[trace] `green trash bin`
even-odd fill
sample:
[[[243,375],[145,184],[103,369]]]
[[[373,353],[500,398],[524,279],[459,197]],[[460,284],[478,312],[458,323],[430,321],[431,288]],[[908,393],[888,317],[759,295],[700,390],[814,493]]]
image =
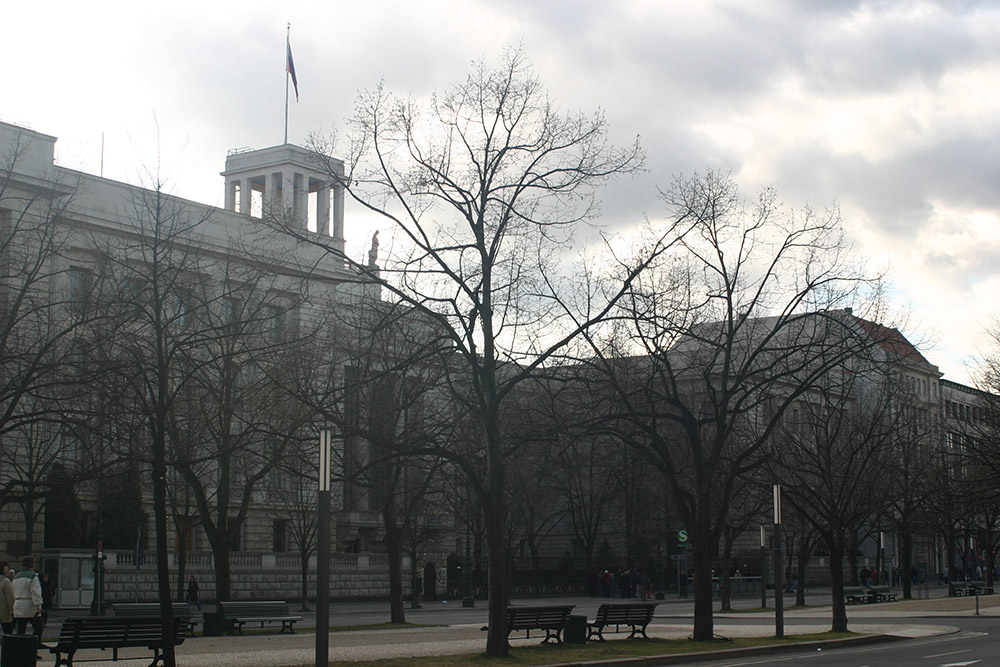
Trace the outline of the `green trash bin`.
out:
[[[203,636],[222,636],[225,631],[225,620],[224,615],[220,612],[208,612],[204,614]]]
[[[578,615],[571,615],[568,618],[564,627],[563,636],[564,643],[569,643],[584,644],[587,640],[587,620],[586,616]]]
[[[0,667],[36,667],[36,651],[38,647],[38,639],[34,634],[16,635],[4,635],[0,641]]]

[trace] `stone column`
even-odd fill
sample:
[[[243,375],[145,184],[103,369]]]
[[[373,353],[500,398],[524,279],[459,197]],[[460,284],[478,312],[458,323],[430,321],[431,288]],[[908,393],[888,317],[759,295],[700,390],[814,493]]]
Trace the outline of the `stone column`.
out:
[[[333,245],[336,250],[343,254],[344,250],[344,211],[345,189],[343,185],[336,183],[333,187],[333,229],[332,233]]]
[[[289,223],[294,222],[295,208],[295,173],[290,171],[281,172],[282,183],[281,212],[287,219]]]
[[[308,203],[307,199],[308,193],[308,177],[304,174],[300,173],[296,173],[294,177],[295,186],[295,213],[294,220],[299,229],[306,230],[308,223]]]
[[[329,224],[330,204],[331,188],[327,186],[321,188],[317,191],[316,208],[317,233],[324,236],[329,235]]]
[[[251,209],[252,193],[252,185],[249,177],[246,177],[240,180],[240,200],[239,213],[246,215],[250,215]]]
[[[229,180],[226,182],[225,193],[225,210],[236,212],[236,196],[237,180]]]
[[[280,213],[280,200],[278,187],[281,177],[280,173],[269,173],[265,175],[265,187],[263,211],[266,215],[273,216]]]

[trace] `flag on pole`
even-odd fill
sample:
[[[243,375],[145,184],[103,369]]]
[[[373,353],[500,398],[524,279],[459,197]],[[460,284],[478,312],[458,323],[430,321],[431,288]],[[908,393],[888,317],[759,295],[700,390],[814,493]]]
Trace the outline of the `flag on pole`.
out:
[[[299,100],[299,93],[297,83],[297,79],[294,64],[292,53],[290,46],[290,40],[286,40],[286,72],[290,75],[295,91],[297,103]]]

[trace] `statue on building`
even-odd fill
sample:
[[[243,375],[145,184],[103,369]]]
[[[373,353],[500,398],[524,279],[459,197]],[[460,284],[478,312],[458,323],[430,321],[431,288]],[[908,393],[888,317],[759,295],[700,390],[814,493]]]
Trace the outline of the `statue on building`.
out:
[[[378,237],[379,232],[375,231],[373,235],[370,249],[368,255],[368,267],[375,268],[376,264],[379,244]]]

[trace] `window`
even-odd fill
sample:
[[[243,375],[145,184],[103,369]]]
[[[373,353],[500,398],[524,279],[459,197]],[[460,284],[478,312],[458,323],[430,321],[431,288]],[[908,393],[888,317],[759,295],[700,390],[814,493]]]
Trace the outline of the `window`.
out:
[[[192,551],[194,544],[194,529],[197,523],[197,518],[188,516],[190,517],[183,517],[178,519],[175,525],[175,545],[177,550],[183,549],[186,551]]]
[[[86,269],[75,267],[71,267],[68,272],[67,276],[68,292],[67,296],[70,307],[76,310],[83,310],[86,304],[90,288],[90,272]]]
[[[241,313],[241,302],[236,297],[226,297],[223,301],[223,324],[229,329],[234,329],[240,319]]]
[[[242,526],[234,528],[230,542],[230,547],[231,551],[236,552],[242,551],[243,545],[243,531]],[[236,521],[234,517],[229,517],[229,525],[233,526]]]
[[[286,310],[278,306],[268,306],[266,309],[265,334],[269,342],[276,343],[285,340],[286,334]]]
[[[179,327],[186,327],[191,324],[192,295],[185,290],[179,290],[174,294],[172,299],[175,322]]]
[[[137,319],[142,315],[143,307],[145,303],[146,296],[145,292],[146,290],[144,282],[138,278],[131,278],[126,281],[125,290],[125,305],[127,314],[132,320]]]
[[[283,553],[287,551],[287,542],[288,522],[284,519],[275,519],[272,524],[273,542],[273,551],[276,553]]]

